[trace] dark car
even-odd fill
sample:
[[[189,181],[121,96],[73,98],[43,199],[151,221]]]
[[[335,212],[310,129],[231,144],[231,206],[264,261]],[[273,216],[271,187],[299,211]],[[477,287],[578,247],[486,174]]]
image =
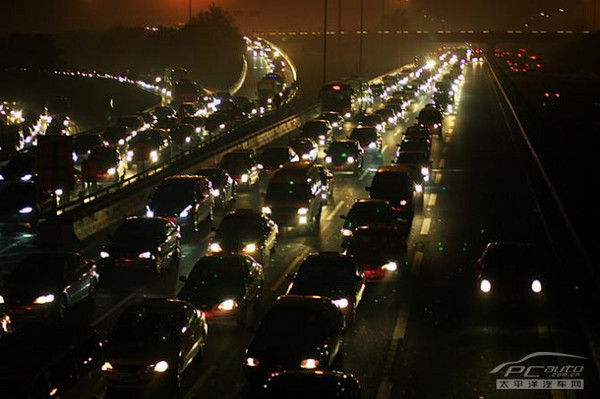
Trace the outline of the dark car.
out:
[[[138,132],[136,136],[131,139],[127,155],[127,159],[130,163],[144,167],[158,163],[162,159],[168,158],[170,155],[170,138],[167,131],[163,129],[153,128]]]
[[[205,314],[190,303],[185,301],[167,298],[152,298],[132,303],[121,314],[107,338],[105,362],[102,366],[105,382],[109,388],[120,387],[167,388],[172,395],[181,386],[184,373],[201,355],[206,344],[208,329]]]
[[[122,157],[117,147],[112,146],[106,147],[97,147],[92,149],[86,160],[83,161],[81,166],[82,174],[82,181],[90,183],[114,183],[124,179],[126,172],[126,162]]]
[[[225,154],[220,161],[219,166],[228,172],[240,187],[244,187],[249,189],[256,184],[259,180],[260,167],[254,149],[235,149]]]
[[[0,156],[9,156],[23,149],[25,144],[22,130],[19,125],[4,125],[0,127]]]
[[[123,155],[125,155],[127,151],[129,141],[130,141],[134,134],[133,130],[126,126],[120,125],[113,125],[108,127],[103,131],[102,136],[111,146],[116,146]]]
[[[195,127],[191,124],[178,123],[170,129],[169,132],[170,137],[173,144],[179,147],[181,147],[185,145],[189,145],[197,140],[198,135],[197,135]]]
[[[366,156],[370,156],[372,158],[381,160],[382,156],[382,152],[383,140],[381,135],[375,127],[371,126],[363,126],[365,125],[355,127],[350,134],[349,139],[358,141]]]
[[[308,255],[301,263],[294,275],[287,276],[291,281],[286,292],[287,295],[321,296],[331,298],[336,306],[343,311],[347,324],[351,324],[355,321],[356,310],[361,300],[365,287],[365,277],[352,257],[338,252],[320,252]]]
[[[428,158],[430,157],[432,144],[430,139],[425,137],[404,137],[401,142],[397,146],[397,156],[399,152],[424,152]]]
[[[396,112],[392,109],[390,108],[383,108],[375,111],[375,114],[380,115],[383,121],[385,121],[385,128],[386,130],[390,130],[394,128],[398,122],[398,116]]]
[[[179,260],[181,253],[181,242],[180,227],[175,223],[165,218],[159,217],[148,218],[132,216],[123,220],[109,238],[109,242],[104,246],[100,253],[103,263],[115,269],[152,268],[158,273],[163,271],[165,259],[171,256]]]
[[[452,114],[454,110],[454,96],[449,94],[448,92],[443,92],[439,91],[434,93],[433,100],[436,106],[442,113],[447,114]]]
[[[209,115],[205,118],[205,122],[204,126],[209,134],[215,134],[227,130],[233,126],[233,122],[227,113],[221,112],[214,112]]]
[[[288,162],[294,162],[299,161],[299,156],[295,152],[291,146],[278,146],[276,147],[268,147],[263,150],[260,156],[259,161],[262,166],[261,172],[264,174],[270,174]]]
[[[214,205],[223,209],[230,205],[234,201],[235,201],[237,189],[237,183],[229,174],[225,169],[216,167],[214,168],[207,168],[199,169],[194,172],[194,175],[206,176],[210,181],[212,185],[212,194],[214,198]]]
[[[415,183],[409,174],[403,168],[390,165],[379,167],[374,176],[371,185],[366,188],[369,193],[370,198],[387,200],[391,205],[394,210],[396,217],[405,220],[410,225],[414,216],[415,210],[415,194],[416,192]]]
[[[71,121],[69,116],[65,115],[55,115],[45,129],[45,135],[51,136],[68,135],[70,132],[73,125]]]
[[[170,116],[166,117],[167,116],[159,118],[158,118],[154,124],[153,124],[152,128],[161,129],[163,129],[169,132],[177,126],[180,122],[179,118],[178,118],[174,116]]]
[[[142,129],[149,128],[153,126],[157,120],[157,118],[152,112],[148,111],[143,111],[135,113],[134,112],[134,116],[140,116],[144,123],[144,127],[143,125]]]
[[[28,224],[32,227],[36,227],[42,215],[52,209],[54,199],[49,193],[41,189],[37,183],[33,182],[15,182],[2,187],[0,185],[0,222],[22,224]]]
[[[158,119],[164,118],[175,117],[177,112],[176,111],[173,107],[169,106],[157,106],[152,110],[152,114]]]
[[[22,327],[0,340],[0,350],[3,360],[0,364],[0,383],[2,387],[2,398],[11,399],[65,398],[91,399],[101,397],[105,387],[99,382],[101,375],[100,369],[104,359],[104,341],[93,327],[85,324],[63,320],[39,320]]]
[[[345,327],[344,315],[330,298],[288,295],[279,297],[266,313],[246,350],[243,366],[246,377],[251,386],[258,388],[266,379],[272,373],[290,370],[310,369],[315,370],[329,370],[337,368],[342,359],[342,338]],[[321,349],[327,347],[326,351]]]
[[[28,182],[35,181],[37,175],[36,156],[23,154],[21,155],[16,155],[10,158],[8,162],[0,169],[0,186],[2,183],[23,182]]]
[[[423,125],[428,128],[432,133],[438,137],[442,137],[443,131],[443,116],[441,112],[437,108],[434,104],[428,104],[420,111],[417,117],[418,123]]]
[[[99,147],[108,147],[110,144],[104,139],[102,135],[98,134],[81,134],[83,135],[78,135],[73,138],[73,159],[76,164],[80,164],[87,159],[90,153],[94,148]]]
[[[308,137],[312,139],[320,146],[325,146],[330,143],[333,139],[332,132],[332,125],[328,120],[324,119],[316,119],[305,122],[301,129],[300,137]]]
[[[99,284],[99,275],[95,262],[77,253],[69,252],[43,252],[29,255],[18,264],[6,280],[0,292],[1,305],[8,314],[14,319],[26,319],[55,316],[61,318],[65,316],[69,308],[86,299],[94,300]]]
[[[218,228],[215,229],[215,234],[209,245],[209,251],[215,253],[221,252],[230,253],[240,253],[249,255],[255,258],[263,265],[267,262],[277,242],[279,230],[277,224],[264,214],[259,212],[248,209],[238,209],[228,213],[222,220]]]
[[[262,299],[264,280],[262,266],[249,255],[235,254],[206,255],[198,260],[187,277],[181,275],[180,280],[185,283],[178,294],[178,298],[191,303],[204,312],[209,321],[234,319],[240,326],[251,327],[258,310],[257,307]]]
[[[332,172],[341,171],[352,171],[356,176],[362,170],[363,166],[364,151],[359,142],[356,140],[345,139],[332,142],[326,152],[325,160],[325,164]]]
[[[429,157],[426,152],[422,151],[405,151],[401,150],[396,152],[396,158],[393,163],[396,165],[415,165],[419,167],[422,176],[422,182],[426,183],[430,180],[431,174],[432,163],[429,159]],[[415,183],[419,183],[419,179],[415,179]]]
[[[243,112],[250,117],[258,114],[258,107],[256,103],[248,97],[242,96],[233,96],[231,99],[232,103]]]
[[[337,130],[342,131],[344,127],[344,118],[339,112],[335,111],[325,111],[320,114],[316,119],[322,119],[327,120],[331,123],[332,128]]]
[[[391,205],[387,200],[367,198],[363,198],[355,201],[346,215],[339,215],[344,221],[341,231],[342,235],[342,242],[341,246],[345,247],[347,243],[351,238],[358,227],[372,225],[398,226],[399,224],[394,211]]]
[[[149,199],[146,209],[146,216],[150,217],[159,216],[166,218],[176,223],[180,226],[191,226],[196,232],[203,222],[211,222],[213,218],[213,204],[212,185],[209,179],[205,176],[193,175],[176,175],[165,178],[155,189]]]
[[[363,114],[359,119],[357,123],[357,127],[364,126],[370,126],[376,128],[377,132],[382,133],[385,129],[386,122],[380,114]]]
[[[383,279],[399,270],[405,258],[406,250],[406,231],[392,225],[371,225],[361,226],[354,230],[353,234],[346,246],[346,254],[353,257],[368,281]]]
[[[207,119],[203,116],[196,115],[192,116],[186,116],[182,118],[181,119],[181,123],[185,124],[189,124],[194,126],[195,133],[199,136],[203,134],[203,129],[205,125],[205,120]]]
[[[308,398],[313,399],[361,399],[361,387],[359,381],[350,374],[346,374],[340,371],[328,370],[291,370],[278,372],[268,377],[261,392],[261,398],[266,399],[304,399]]]
[[[431,132],[429,128],[423,125],[417,123],[410,126],[406,128],[406,130],[404,133],[404,138],[422,137],[423,138],[431,139]]]
[[[115,123],[116,125],[125,126],[129,128],[133,131],[139,132],[141,130],[146,128],[150,126],[150,124],[147,124],[143,117],[140,115],[124,115],[119,117]]]
[[[535,254],[533,248],[529,243],[518,241],[498,241],[488,243],[481,256],[477,261],[477,282],[480,295],[490,301],[509,301],[513,300],[517,303],[527,300],[540,300],[543,296],[543,290],[547,286],[541,268],[540,257]]]
[[[318,145],[316,141],[311,138],[307,137],[302,137],[300,136],[288,141],[288,146],[290,146],[299,157],[302,160],[315,161],[318,156]]]

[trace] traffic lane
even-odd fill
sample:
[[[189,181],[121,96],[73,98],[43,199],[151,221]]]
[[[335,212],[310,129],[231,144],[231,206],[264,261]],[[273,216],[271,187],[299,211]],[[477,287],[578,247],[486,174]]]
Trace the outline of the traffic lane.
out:
[[[524,239],[547,248],[542,222],[535,210],[525,173],[519,168],[520,163],[507,132],[506,126],[485,74],[476,71],[469,76],[473,81],[462,105],[453,137],[449,142],[445,167],[439,171],[441,178],[431,192],[437,194],[436,205],[425,209],[425,219],[429,218],[428,228],[421,231],[419,267],[411,267],[416,275],[407,334],[397,355],[395,368],[389,380],[394,384],[387,397],[473,397],[514,397],[514,391],[496,391],[495,376],[488,374],[493,368],[507,361],[516,361],[537,350],[570,353],[589,357],[580,333],[572,323],[573,319],[551,294],[540,307],[523,302],[511,307],[488,307],[477,294],[473,263],[481,253],[486,242],[501,239]],[[549,392],[519,391],[519,397],[547,397]],[[593,386],[597,377],[591,372],[586,378]]]
[[[257,97],[257,83],[266,73],[270,72],[270,67],[265,57],[259,55],[255,56],[249,51],[246,52],[247,70],[246,78],[244,82],[237,92],[231,95],[240,96],[245,96],[252,99]]]

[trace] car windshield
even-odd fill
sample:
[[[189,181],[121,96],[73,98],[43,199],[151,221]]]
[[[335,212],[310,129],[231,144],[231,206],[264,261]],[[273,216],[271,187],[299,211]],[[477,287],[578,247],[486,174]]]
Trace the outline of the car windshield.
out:
[[[412,193],[412,188],[414,184],[411,178],[404,172],[377,172],[374,177],[371,185],[370,192],[372,198],[379,198],[384,199],[388,198],[395,199],[404,199]]]
[[[397,247],[402,243],[401,238],[398,233],[391,232],[390,230],[364,229],[358,229],[355,233],[349,243],[348,250],[351,254],[354,251],[362,251],[367,250],[376,251],[389,249]]]
[[[213,186],[213,187],[222,185],[223,184],[225,180],[225,176],[223,171],[219,169],[201,169],[197,171],[193,174],[207,177],[211,182]]]
[[[286,162],[290,160],[289,152],[288,148],[269,148],[265,149],[261,157],[261,163],[265,166],[277,166]]]
[[[109,341],[139,343],[137,342],[162,344],[172,342],[177,338],[178,317],[177,313],[166,311],[154,311],[150,308],[141,306],[132,311],[127,311],[120,317],[109,336]]]
[[[225,285],[239,287],[243,287],[245,275],[244,264],[243,258],[239,258],[227,259],[226,257],[214,256],[205,256],[198,261],[188,277],[188,281],[196,285],[204,286]]]
[[[390,207],[377,203],[360,203],[352,207],[347,216],[345,224],[347,228],[354,228],[361,226],[372,224],[386,224],[393,223],[395,220],[394,214]]]
[[[4,169],[5,171],[10,170],[27,171],[31,171],[35,169],[36,163],[36,157],[12,157],[6,165]]]
[[[157,225],[152,219],[141,218],[137,219],[129,219],[124,222],[118,227],[113,235],[112,242],[120,245],[135,244],[152,244],[156,243],[157,237],[156,233]]]
[[[92,150],[88,158],[89,162],[100,163],[116,163],[118,158],[117,152],[114,148],[108,147],[103,148],[96,148]]]
[[[313,257],[309,257],[302,262],[294,279],[294,285],[301,285],[318,286],[323,285],[331,287],[352,287],[354,274],[353,265],[346,259],[323,257],[325,258]]]
[[[156,131],[145,131],[137,134],[131,141],[132,145],[136,145],[144,143],[154,146],[159,147],[161,140],[161,133]]]
[[[12,282],[26,282],[33,283],[37,281],[42,282],[60,280],[67,269],[68,256],[53,255],[49,254],[31,256],[22,261],[13,271],[10,278]]]
[[[308,198],[310,193],[310,190],[307,184],[297,183],[292,180],[288,182],[271,182],[267,189],[265,199],[271,201],[289,201],[300,200]]]
[[[262,320],[256,335],[303,337],[320,336],[326,332],[328,323],[320,310],[311,304],[293,303],[287,303],[282,306],[274,305],[267,313]]]
[[[328,150],[328,154],[341,154],[346,153],[355,154],[356,152],[356,144],[353,142],[335,142],[331,143]]]
[[[428,163],[428,159],[425,153],[421,151],[401,151],[397,154],[396,163],[401,164],[420,164],[422,165]],[[423,145],[421,145],[419,149],[422,149]]]
[[[380,123],[381,123],[381,116],[379,115],[367,115],[362,117],[361,116],[360,123],[364,125],[374,126]]]
[[[150,202],[150,206],[160,213],[166,212],[164,213],[178,212],[183,210],[183,208],[193,203],[193,202],[197,180],[192,178],[186,178],[182,179],[168,179],[159,184],[159,185],[153,194]]]
[[[123,128],[123,126],[113,126],[115,127],[110,127],[105,130],[102,135],[106,140],[113,143],[118,141],[118,140],[127,138],[128,134],[128,133],[127,129]]]
[[[219,225],[217,232],[218,235],[247,236],[259,236],[261,233],[261,217],[259,214],[251,213],[246,214],[242,213],[233,213],[225,216]]]
[[[426,123],[428,122],[433,123],[438,122],[442,119],[441,116],[440,112],[436,109],[431,108],[431,109],[422,110],[418,115],[418,119],[421,123],[425,122]]]
[[[223,158],[221,162],[220,166],[229,171],[237,174],[241,173],[245,173],[252,168],[253,165],[250,157],[248,154],[228,153]]]
[[[308,153],[314,149],[315,148],[312,142],[305,140],[297,140],[289,142],[291,143],[288,144],[293,148],[296,153],[303,154]]]
[[[375,141],[377,137],[376,132],[371,129],[367,128],[368,129],[354,129],[351,134],[349,138],[360,141]]]
[[[309,121],[304,125],[302,129],[303,133],[309,133],[307,134],[316,133],[326,133],[328,128],[327,129],[327,125],[323,122],[313,121]]]
[[[98,135],[82,135],[73,140],[73,148],[75,152],[78,152],[90,150],[93,147],[102,145],[103,141],[102,137]]]

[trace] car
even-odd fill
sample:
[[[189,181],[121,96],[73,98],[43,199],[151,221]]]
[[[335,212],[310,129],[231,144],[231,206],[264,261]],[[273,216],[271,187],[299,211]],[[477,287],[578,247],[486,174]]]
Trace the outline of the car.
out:
[[[196,141],[199,136],[196,132],[194,125],[190,124],[178,123],[170,129],[169,132],[170,137],[173,144],[179,147],[184,147],[182,146],[189,145]]]
[[[186,124],[190,124],[194,126],[194,129],[197,135],[199,136],[203,135],[206,117],[204,116],[195,115],[193,116],[186,116],[181,118],[181,123]]]
[[[152,128],[159,129],[163,129],[170,133],[170,131],[176,127],[180,122],[179,118],[175,116],[165,116],[157,119],[155,123],[153,124]]]
[[[259,177],[261,165],[258,162],[255,151],[252,149],[235,149],[226,153],[221,159],[219,163],[219,167],[225,169],[237,183],[238,187],[243,187],[249,191],[254,186],[258,186]]]
[[[60,114],[55,116],[54,116],[50,122],[47,126],[45,130],[45,134],[49,136],[69,135],[73,133],[74,125],[68,115]]]
[[[311,161],[289,162],[274,173],[269,182],[264,197],[262,211],[278,224],[280,229],[285,228],[303,230],[307,233],[318,234],[319,230],[323,204],[323,196],[327,188],[323,185],[319,168]]]
[[[204,312],[209,323],[221,320],[234,320],[241,326],[252,327],[254,319],[257,315],[258,307],[263,296],[264,278],[262,267],[252,256],[243,254],[215,254],[204,256],[197,261],[187,277],[182,275],[180,279],[184,284],[176,297],[189,302]]]
[[[115,125],[121,126],[125,126],[131,129],[131,130],[139,133],[140,131],[150,127],[151,125],[145,121],[145,119],[140,115],[130,114],[132,115],[123,115],[119,117],[115,123]]]
[[[170,257],[179,259],[181,255],[181,240],[180,227],[175,223],[165,218],[159,217],[146,217],[130,216],[120,222],[113,234],[109,235],[109,241],[105,244],[100,253],[100,257],[103,264],[115,270],[140,268],[145,269],[151,269],[160,274],[165,267],[165,260]]]
[[[195,102],[191,102],[187,101],[189,102],[181,102],[177,108],[175,116],[179,118],[184,118],[184,117],[196,115],[199,109],[199,104]]]
[[[540,257],[536,255],[534,249],[530,243],[521,241],[513,241],[505,240],[487,243],[482,254],[476,262],[477,284],[477,289],[481,297],[488,301],[499,303],[508,303],[512,302],[523,305],[525,301],[542,301],[547,282],[542,271]]]
[[[0,365],[0,383],[3,387],[2,397],[8,399],[67,398],[94,399],[93,398],[103,397],[104,387],[102,383],[93,383],[101,377],[101,367],[104,360],[104,340],[96,329],[84,323],[55,319],[36,321],[17,329],[0,340],[0,349],[3,359]]]
[[[126,161],[122,158],[121,154],[116,146],[109,146],[107,147],[96,147],[92,149],[87,158],[81,163],[82,177],[82,181],[89,183],[115,183],[124,179],[126,174]]]
[[[344,125],[344,118],[339,112],[335,111],[325,111],[320,114],[316,119],[327,120],[329,121],[333,129],[335,129],[339,131],[343,131]]]
[[[430,129],[423,125],[416,123],[412,125],[408,127],[407,127],[404,133],[403,138],[408,138],[419,137],[426,138],[430,140],[431,140],[432,137]]]
[[[315,164],[319,171],[319,176],[321,180],[323,187],[322,191],[321,196],[325,204],[329,204],[330,205],[334,203],[334,175],[328,170],[326,166],[319,164]]]
[[[170,156],[170,138],[167,131],[163,129],[153,128],[141,131],[131,139],[127,155],[127,161],[133,165],[144,169],[148,166],[156,164]]]
[[[383,140],[381,135],[375,127],[371,126],[362,125],[354,128],[350,134],[349,139],[358,141],[360,145],[364,150],[364,156],[367,156],[375,160],[381,161],[382,155]]]
[[[95,261],[84,257],[80,254],[75,252],[41,252],[28,255],[16,265],[5,282],[0,292],[0,305],[13,320],[29,320],[39,318],[64,318],[69,310],[76,304],[87,299],[94,300],[99,286],[99,272]]]
[[[121,154],[125,156],[127,152],[129,142],[134,135],[134,131],[127,126],[119,125],[114,125],[106,127],[102,133],[102,137],[109,143],[109,145],[118,147]]]
[[[87,159],[90,153],[94,148],[99,147],[108,147],[110,144],[104,139],[102,135],[98,134],[82,134],[73,137],[73,159],[75,164],[81,165],[82,162]]]
[[[421,185],[430,181],[431,177],[432,162],[429,159],[429,157],[426,152],[422,151],[397,151],[395,160],[393,162],[394,165],[414,165],[418,166],[421,174],[421,178],[414,177],[415,182]]]
[[[366,187],[370,198],[387,200],[391,205],[394,210],[396,217],[405,220],[410,226],[415,213],[415,199],[416,193],[415,182],[402,166],[386,165],[378,168],[372,180],[371,186]]]
[[[215,112],[210,114],[206,117],[204,122],[204,126],[209,135],[214,135],[223,131],[227,130],[233,126],[233,123],[228,114],[223,112]]]
[[[151,127],[156,123],[157,119],[157,118],[152,112],[148,111],[140,111],[142,112],[137,112],[132,115],[136,116],[140,116],[143,120],[144,124],[141,129],[146,129]]]
[[[399,222],[391,205],[387,200],[367,198],[356,199],[347,214],[339,216],[344,222],[341,229],[342,239],[341,247],[344,249],[358,227],[372,225],[399,226]]]
[[[353,376],[342,371],[328,370],[291,370],[276,372],[268,377],[260,393],[260,397],[264,399],[303,399],[307,398],[316,399],[360,399],[362,390],[359,381]]]
[[[363,166],[364,151],[360,144],[357,140],[345,139],[332,142],[326,151],[326,155],[324,159],[326,165],[332,172],[345,171],[351,171],[355,176],[362,170]]]
[[[248,97],[244,96],[233,96],[231,99],[234,105],[244,112],[247,116],[256,116],[259,112],[258,106],[256,102]]]
[[[194,231],[198,231],[201,224],[213,222],[213,203],[212,184],[208,177],[197,175],[174,175],[166,178],[161,181],[151,194],[146,207],[146,216],[151,217],[158,216],[163,217],[172,221],[181,227],[191,226]]]
[[[393,109],[389,108],[383,108],[376,110],[374,113],[380,115],[385,122],[386,122],[385,127],[386,130],[390,130],[394,128],[397,124],[399,119],[397,114]]]
[[[224,209],[231,205],[235,201],[237,193],[237,183],[229,174],[225,169],[214,167],[212,168],[205,168],[199,169],[193,172],[194,175],[206,176],[210,181],[212,185],[212,194],[214,198],[214,205],[219,208]]]
[[[341,309],[344,314],[347,325],[351,325],[355,319],[357,309],[365,289],[365,276],[358,268],[357,264],[351,256],[335,252],[321,252],[310,254],[303,260],[294,274],[287,275],[290,282],[285,295],[321,296],[331,298],[336,306]]]
[[[295,162],[299,161],[299,157],[291,147],[288,144],[287,146],[267,147],[263,150],[260,156],[259,161],[262,166],[261,173],[264,174],[270,174],[281,167],[288,162]]]
[[[333,129],[331,123],[326,119],[314,119],[304,123],[301,128],[300,137],[308,137],[312,139],[321,147],[328,145],[333,139]]]
[[[301,160],[315,161],[318,156],[318,151],[319,147],[316,141],[311,138],[298,136],[298,137],[288,141],[287,145],[291,147]]]
[[[37,174],[37,161],[35,155],[20,154],[11,157],[8,161],[0,170],[0,185],[16,182],[32,182],[36,180]]]
[[[343,313],[333,302],[329,297],[285,295],[278,297],[274,304],[267,310],[245,352],[243,363],[244,373],[251,388],[256,390],[264,383],[267,377],[273,373],[289,370],[300,370],[304,369],[319,370],[332,370],[338,368],[343,356],[342,339],[345,328],[345,322]]]
[[[433,104],[427,104],[419,113],[417,117],[418,123],[423,125],[430,129],[432,134],[438,137],[442,137],[443,131],[443,121],[444,117],[437,107]]]
[[[162,117],[163,118],[175,117],[177,113],[175,109],[173,107],[169,106],[156,106],[151,112],[159,121]]]
[[[396,157],[401,152],[422,152],[426,154],[427,158],[429,158],[431,153],[431,147],[432,145],[431,140],[425,137],[416,137],[404,137],[401,142],[397,144],[397,148]]]
[[[46,191],[42,190],[38,183],[27,181],[9,183],[3,187],[0,185],[0,222],[15,224],[23,224],[28,225],[32,228],[37,227],[42,216],[52,210],[55,199]]]
[[[10,156],[16,153],[24,148],[25,144],[24,137],[22,129],[19,125],[4,125],[0,127],[0,156]]]
[[[364,114],[359,118],[357,123],[357,127],[365,126],[366,127],[374,127],[378,133],[384,133],[386,126],[386,122],[380,114],[368,113],[369,114]]]
[[[132,387],[154,389],[167,389],[172,396],[181,386],[183,375],[201,356],[206,344],[208,333],[208,325],[204,313],[189,302],[172,298],[147,298],[132,303],[122,312],[108,335],[105,350],[105,361],[101,368],[104,375],[104,381],[109,388]]]
[[[208,249],[210,253],[238,253],[250,255],[257,259],[261,264],[265,265],[268,261],[277,243],[279,231],[277,224],[262,212],[254,211],[250,209],[236,209],[226,214],[221,221],[218,228],[214,229],[215,233],[210,242]]]
[[[433,101],[437,107],[442,113],[447,114],[452,114],[454,110],[454,96],[449,94],[448,92],[441,92],[439,91],[434,93],[433,97]]]
[[[349,256],[352,256],[358,265],[360,271],[363,272],[367,281],[383,280],[397,272],[403,264],[406,256],[406,231],[392,224],[371,224],[357,227],[354,231],[348,242],[344,253]]]

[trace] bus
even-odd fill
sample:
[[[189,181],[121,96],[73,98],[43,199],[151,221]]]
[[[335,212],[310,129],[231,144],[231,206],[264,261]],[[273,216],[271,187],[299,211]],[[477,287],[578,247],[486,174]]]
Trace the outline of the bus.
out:
[[[357,116],[366,112],[368,107],[372,106],[373,102],[373,96],[367,80],[357,77],[350,77],[330,82],[322,86],[319,92],[319,96],[322,112],[331,111],[337,111],[346,118]]]

